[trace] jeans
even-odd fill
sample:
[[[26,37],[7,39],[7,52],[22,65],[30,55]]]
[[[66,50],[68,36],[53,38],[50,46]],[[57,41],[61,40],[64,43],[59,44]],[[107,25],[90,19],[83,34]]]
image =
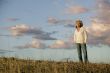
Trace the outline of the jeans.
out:
[[[82,53],[83,50],[84,59],[84,62],[88,62],[87,50],[86,43],[76,43],[77,49],[79,60],[81,62],[83,62]]]

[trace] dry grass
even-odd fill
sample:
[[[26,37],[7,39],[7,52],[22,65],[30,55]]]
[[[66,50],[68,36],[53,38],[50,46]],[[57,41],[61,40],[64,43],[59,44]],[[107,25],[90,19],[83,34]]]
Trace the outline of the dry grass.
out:
[[[13,57],[9,58],[1,57],[0,60],[0,73],[110,73],[110,64],[94,64],[96,63],[92,64],[93,63],[84,64],[76,62],[62,62],[48,61],[44,61],[36,60],[38,61],[32,60],[26,60],[14,58]]]

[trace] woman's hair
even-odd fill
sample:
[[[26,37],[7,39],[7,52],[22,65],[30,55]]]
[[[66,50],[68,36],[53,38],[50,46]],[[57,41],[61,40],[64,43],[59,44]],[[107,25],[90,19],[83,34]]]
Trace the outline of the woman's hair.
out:
[[[80,24],[80,28],[83,27],[83,22],[80,20],[75,20],[77,21],[75,22]],[[76,26],[75,26],[76,28],[78,27]]]

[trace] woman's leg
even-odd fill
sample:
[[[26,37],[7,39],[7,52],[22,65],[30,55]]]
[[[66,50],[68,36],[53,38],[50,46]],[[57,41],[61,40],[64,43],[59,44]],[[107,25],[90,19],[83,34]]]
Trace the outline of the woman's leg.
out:
[[[79,61],[82,62],[83,62],[82,56],[81,45],[80,43],[76,43],[78,53]]]
[[[83,51],[84,55],[84,60],[86,64],[88,61],[87,49],[86,43],[82,44],[81,43],[81,47]]]

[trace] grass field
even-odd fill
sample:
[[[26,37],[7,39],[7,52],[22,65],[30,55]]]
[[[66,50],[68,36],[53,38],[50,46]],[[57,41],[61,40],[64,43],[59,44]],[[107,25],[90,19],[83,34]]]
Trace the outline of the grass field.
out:
[[[102,64],[90,63],[84,64],[76,62],[69,61],[65,62],[61,62],[49,61],[33,60],[31,60],[27,59],[27,60],[15,58],[11,57],[12,58],[1,57],[0,60],[0,73],[110,73],[110,64],[104,64],[100,63]]]

